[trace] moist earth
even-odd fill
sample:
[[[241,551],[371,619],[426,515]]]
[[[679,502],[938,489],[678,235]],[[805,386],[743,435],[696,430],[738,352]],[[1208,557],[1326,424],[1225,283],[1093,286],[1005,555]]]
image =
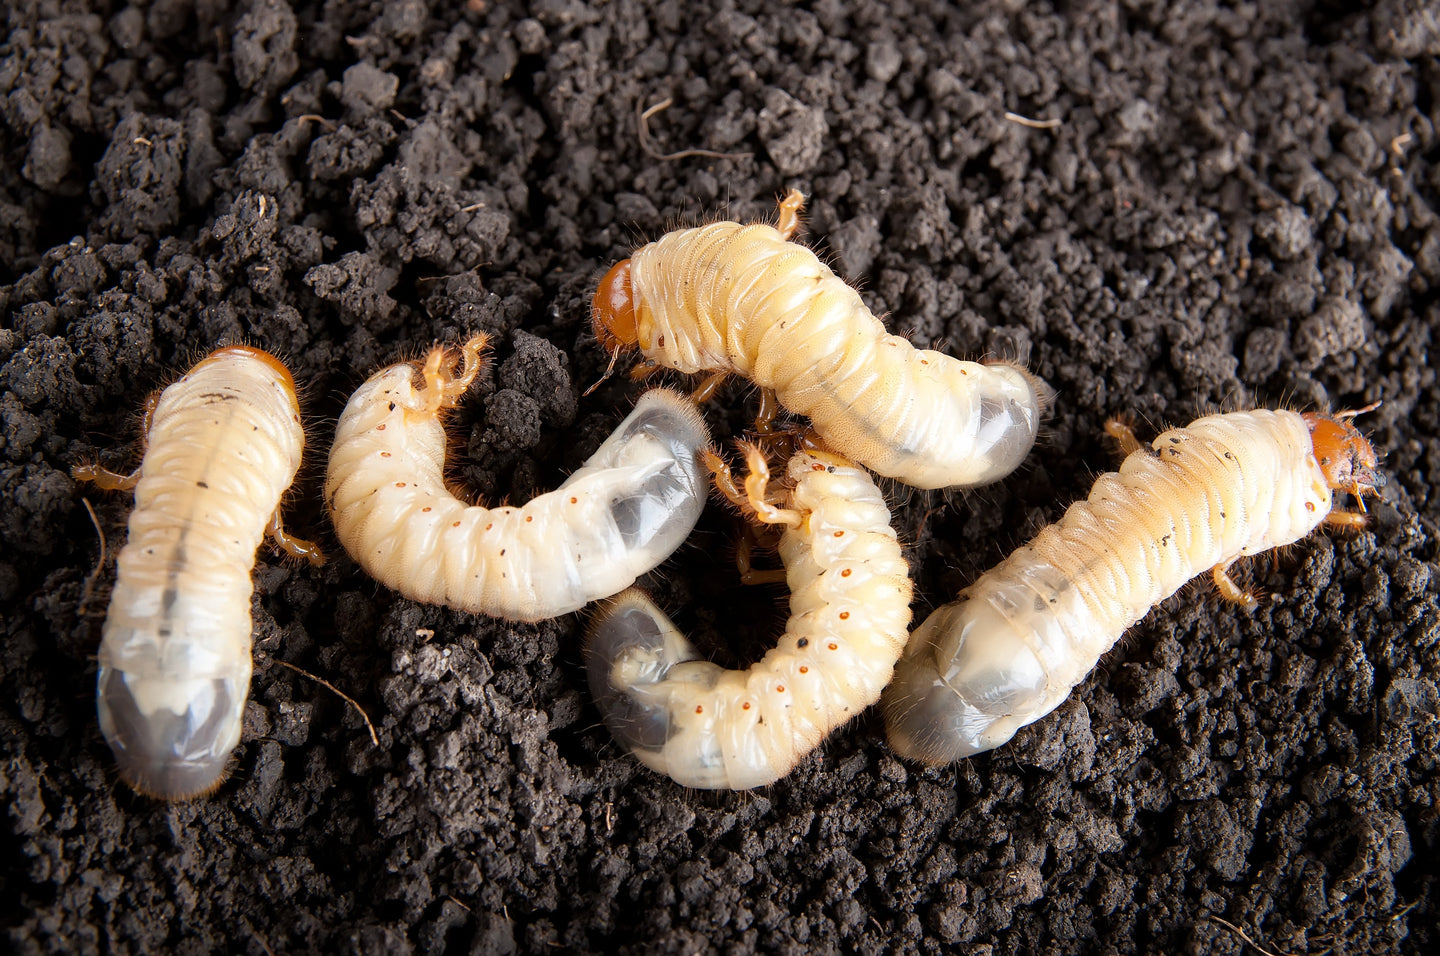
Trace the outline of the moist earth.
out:
[[[1440,394],[1427,358],[1440,317],[1440,17],[1426,0],[1297,3],[1131,0],[966,3],[388,2],[15,0],[0,45],[0,806],[0,916],[14,952],[907,952],[1056,952],[1436,953],[1440,711],[1436,601]],[[495,336],[494,365],[452,418],[453,480],[486,501],[521,501],[553,486],[598,446],[643,388],[619,373],[588,395],[607,363],[589,328],[589,295],[608,265],[669,228],[713,218],[765,219],[790,186],[808,194],[807,240],[915,343],[1024,363],[1058,392],[1038,446],[1015,476],[967,495],[888,489],[925,615],[1059,514],[1116,460],[1102,423],[1129,414],[1143,435],[1218,408],[1383,406],[1361,418],[1390,480],[1361,533],[1323,533],[1249,564],[1243,576],[1268,598],[1250,615],[1194,584],[1135,626],[1064,706],[998,751],[935,770],[896,759],[873,710],[835,734],[783,782],[751,793],[690,792],[638,767],[600,724],[581,666],[582,615],[522,626],[401,600],[357,571],[329,532],[319,492],[325,450],[348,392],[379,366],[479,330]],[[134,468],[144,398],[219,343],[252,342],[286,358],[303,388],[309,459],[285,506],[290,530],[318,538],[333,560],[317,570],[261,549],[254,574],[255,680],[233,776],[210,799],[162,806],[120,785],[93,712],[95,653],[130,500],[71,480],[77,462]],[[724,664],[752,662],[783,626],[784,590],[737,584],[738,519],[712,502],[691,542],[644,584]],[[758,403],[745,383],[731,383],[705,411],[722,440],[742,434]]]

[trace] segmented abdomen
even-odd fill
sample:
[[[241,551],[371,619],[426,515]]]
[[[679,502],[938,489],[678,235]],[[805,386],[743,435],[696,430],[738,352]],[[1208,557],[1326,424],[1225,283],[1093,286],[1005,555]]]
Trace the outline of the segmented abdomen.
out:
[[[178,800],[209,791],[221,781],[230,753],[238,743],[251,672],[251,573],[256,549],[302,459],[303,437],[292,379],[274,358],[252,349],[237,347],[216,351],[161,394],[152,416],[126,544],[118,557],[117,578],[99,647],[98,702],[101,729],[115,753],[123,776],[140,791]]]
[[[805,247],[784,239],[774,227],[726,222],[671,233],[632,254],[630,279],[640,348],[651,361],[686,372],[726,368],[774,391],[788,410],[811,418],[815,430],[833,447],[877,472],[924,488],[987,484],[1014,470],[1033,444],[1042,408],[1036,382],[1018,368],[961,361],[933,350],[916,350],[906,339],[888,333],[854,290]]]
[[[1063,701],[1126,629],[1197,574],[1240,558],[1301,539],[1315,528],[1331,510],[1331,494],[1311,448],[1310,429],[1297,413],[1262,410],[1204,417],[1187,428],[1165,431],[1150,446],[1128,456],[1118,472],[1101,476],[1087,498],[963,592],[958,601],[936,610],[914,633],[884,699],[891,743],[899,753],[929,762],[946,762],[1004,744],[1018,728],[1042,717]]]
[[[697,456],[708,444],[708,432],[690,400],[663,388],[648,392],[598,451],[559,488],[518,508],[470,506],[456,498],[444,483],[445,435],[438,411],[423,412],[427,402],[413,384],[414,368],[403,364],[385,369],[355,392],[340,420],[328,467],[325,496],[340,540],[352,557],[373,577],[410,599],[513,620],[532,621],[561,615],[619,591],[665,560],[685,540],[702,510],[709,486]]]
[[[785,530],[779,547],[792,593],[788,626],[778,645],[748,670],[727,670],[707,661],[640,591],[628,590],[596,615],[585,656],[593,694],[614,736],[645,765],[685,785],[700,788],[744,789],[768,784],[785,775],[829,733],[878,699],[906,639],[911,591],[907,570],[882,497],[865,471],[802,453],[792,458],[787,472],[796,485],[785,505],[805,516],[799,528]]]

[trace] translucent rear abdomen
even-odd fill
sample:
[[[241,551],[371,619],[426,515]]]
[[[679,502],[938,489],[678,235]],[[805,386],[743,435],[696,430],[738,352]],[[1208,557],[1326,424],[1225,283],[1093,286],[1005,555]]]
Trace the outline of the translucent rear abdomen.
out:
[[[410,599],[513,620],[533,621],[562,615],[621,590],[665,560],[685,540],[703,508],[709,486],[698,456],[709,444],[708,431],[691,401],[661,388],[647,392],[596,453],[560,487],[519,507],[474,507],[456,499],[444,482],[445,436],[440,414],[469,384],[440,373],[422,389],[414,386],[415,369],[407,363],[384,369],[354,393],[339,422],[326,478],[326,498],[337,534],[348,552],[371,576]],[[439,389],[454,393],[442,402],[429,392]]]
[[[1204,417],[1187,428],[1170,430],[1126,458],[1119,472],[1100,476],[1087,500],[1073,504],[1062,518],[966,589],[957,601],[936,610],[913,634],[883,700],[891,746],[901,755],[931,763],[946,763],[1005,744],[1019,728],[1044,716],[1060,704],[1129,627],[1200,572],[1227,567],[1236,559],[1300,540],[1331,512],[1331,494],[1311,448],[1309,430],[1299,414],[1261,410]]]
[[[643,593],[630,589],[600,609],[592,621],[585,657],[590,685],[599,709],[615,738],[646,766],[686,786],[708,789],[743,789],[770,784],[787,773],[831,732],[878,699],[905,641],[911,591],[906,568],[883,499],[866,473],[827,455],[822,459],[803,452],[792,458],[787,472],[796,485],[780,508],[782,516],[801,516],[796,527],[786,527],[779,546],[792,593],[788,625],[777,646],[747,670],[728,670],[706,660]]]
[[[183,799],[210,792],[223,780],[231,753],[238,743],[251,673],[251,572],[257,548],[300,464],[304,439],[291,375],[271,355],[235,346],[215,352],[161,394],[152,414],[126,544],[118,558],[117,576],[99,650],[97,701],[101,730],[115,754],[121,776],[137,790],[163,799]]]
[[[833,448],[878,473],[923,488],[980,485],[998,480],[1016,468],[1033,445],[1049,388],[1016,366],[968,363],[932,350],[917,350],[904,338],[889,334],[853,290],[810,251],[770,225],[725,222],[669,233],[632,254],[629,280],[638,346],[650,361],[685,372],[730,370],[774,391],[786,410],[810,417],[814,430]]]

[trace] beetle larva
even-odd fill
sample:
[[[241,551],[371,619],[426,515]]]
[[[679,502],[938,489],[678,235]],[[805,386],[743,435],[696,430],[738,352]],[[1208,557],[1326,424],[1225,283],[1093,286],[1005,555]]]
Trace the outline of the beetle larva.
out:
[[[906,339],[888,333],[855,291],[805,246],[791,242],[804,196],[794,190],[780,204],[779,226],[722,222],[672,232],[638,250],[607,272],[594,297],[593,318],[597,339],[609,351],[638,346],[650,362],[684,372],[735,372],[774,392],[787,410],[810,417],[814,429],[829,445],[876,472],[922,488],[981,485],[1013,472],[1033,445],[1047,387],[1017,367],[961,361],[933,350],[917,350]]]
[[[447,350],[434,348],[423,366],[423,386],[416,388],[414,363],[400,363],[381,370],[355,392],[341,416],[330,455],[324,494],[333,522],[343,546],[370,575],[410,599],[513,620],[532,621],[561,615],[619,591],[666,559],[685,540],[703,508],[709,485],[698,455],[708,448],[708,431],[692,401],[663,388],[649,391],[589,460],[557,489],[519,508],[467,506],[447,489],[444,478],[446,440],[441,414],[456,404],[481,370],[486,337],[480,334],[463,345],[464,369],[452,374]]]
[[[786,525],[779,546],[791,592],[789,623],[779,644],[748,670],[728,670],[705,660],[654,604],[637,589],[626,591],[596,614],[586,646],[587,672],[597,704],[614,736],[645,765],[689,787],[744,789],[770,784],[787,773],[831,732],[878,699],[906,642],[911,585],[885,502],[867,473],[838,457],[816,449],[795,454],[786,469],[792,487],[771,505],[764,459],[752,449],[747,490],[757,521]]]
[[[277,509],[301,462],[304,439],[293,377],[283,364],[263,350],[236,346],[218,349],[160,394],[147,413],[146,448],[141,466],[132,476],[121,476],[96,466],[77,466],[74,476],[105,488],[135,490],[127,542],[117,558],[117,578],[104,625],[99,657],[97,701],[101,731],[115,753],[121,776],[138,791],[165,799],[184,799],[208,793],[223,781],[231,752],[238,743],[251,674],[251,571],[258,545],[267,530],[283,549],[318,564],[323,560],[312,544],[284,536]]]
[[[1187,427],[1165,431],[1145,450],[1123,424],[1106,424],[1129,453],[1118,472],[1100,476],[1087,500],[1073,504],[1062,517],[963,592],[958,601],[937,609],[914,633],[883,700],[889,737],[897,753],[937,765],[1005,744],[1019,728],[1046,715],[1060,703],[1129,627],[1198,573],[1209,569],[1223,597],[1254,607],[1256,602],[1231,580],[1227,570],[1236,560],[1302,539],[1323,523],[1352,526],[1364,520],[1359,513],[1332,510],[1332,490],[1347,492],[1361,502],[1381,484],[1372,447],[1348,420],[1355,413],[1315,414],[1260,410],[1203,417]]]

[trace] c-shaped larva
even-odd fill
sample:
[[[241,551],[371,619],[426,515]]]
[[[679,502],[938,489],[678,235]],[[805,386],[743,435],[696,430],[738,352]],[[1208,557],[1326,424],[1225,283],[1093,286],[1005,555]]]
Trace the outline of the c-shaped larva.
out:
[[[1300,540],[1323,523],[1355,527],[1364,515],[1332,509],[1332,489],[1347,492],[1361,502],[1382,483],[1371,444],[1348,422],[1355,413],[1329,414],[1260,410],[1203,417],[1187,427],[1165,431],[1146,449],[1117,421],[1106,424],[1128,453],[1118,472],[1100,476],[1087,500],[1073,504],[1062,517],[963,592],[959,600],[936,610],[914,633],[883,700],[889,738],[898,754],[937,765],[1003,745],[1019,728],[1046,715],[1060,703],[1129,627],[1198,573],[1209,569],[1222,595],[1253,608],[1256,602],[1230,579],[1226,570],[1238,559]]]
[[[134,489],[135,502],[100,645],[97,701],[101,730],[115,754],[121,776],[138,791],[165,799],[184,799],[210,792],[223,780],[230,753],[238,743],[251,674],[251,570],[258,545],[267,531],[286,552],[323,562],[313,545],[284,535],[277,509],[301,462],[304,439],[293,378],[284,365],[263,350],[237,346],[216,350],[158,396],[147,413],[145,456],[138,471],[125,477],[96,466],[77,466],[73,476],[110,489]]]
[[[381,370],[355,392],[338,422],[324,490],[333,523],[344,547],[371,576],[410,599],[512,620],[534,621],[561,615],[618,592],[665,560],[686,539],[703,508],[709,485],[698,456],[709,447],[708,431],[692,401],[670,390],[652,389],[584,465],[556,490],[517,508],[468,506],[449,491],[444,480],[446,436],[440,416],[458,401],[480,372],[486,336],[477,334],[463,346],[463,370],[452,374],[447,349],[433,349],[422,367],[423,385],[416,387],[414,363],[400,363]]]
[[[788,240],[796,232],[803,195],[792,190],[781,203],[778,226],[721,222],[672,232],[638,250],[607,272],[594,297],[593,320],[597,339],[609,351],[638,346],[651,363],[687,372],[734,372],[775,393],[782,406],[807,417],[827,444],[874,471],[920,488],[981,485],[1013,472],[1035,442],[1045,385],[1017,367],[961,361],[934,350],[917,350],[906,339],[888,333],[853,288],[837,276],[807,247]]]
[[[839,457],[819,450],[800,451],[786,468],[791,488],[774,501],[763,459],[752,449],[746,486],[749,508],[759,522],[785,525],[779,546],[791,592],[789,623],[779,644],[748,670],[728,670],[706,660],[643,593],[633,588],[606,605],[592,622],[586,649],[589,684],[611,733],[642,763],[688,787],[743,789],[770,784],[787,773],[831,732],[878,699],[906,642],[911,584],[885,501],[866,472]]]

